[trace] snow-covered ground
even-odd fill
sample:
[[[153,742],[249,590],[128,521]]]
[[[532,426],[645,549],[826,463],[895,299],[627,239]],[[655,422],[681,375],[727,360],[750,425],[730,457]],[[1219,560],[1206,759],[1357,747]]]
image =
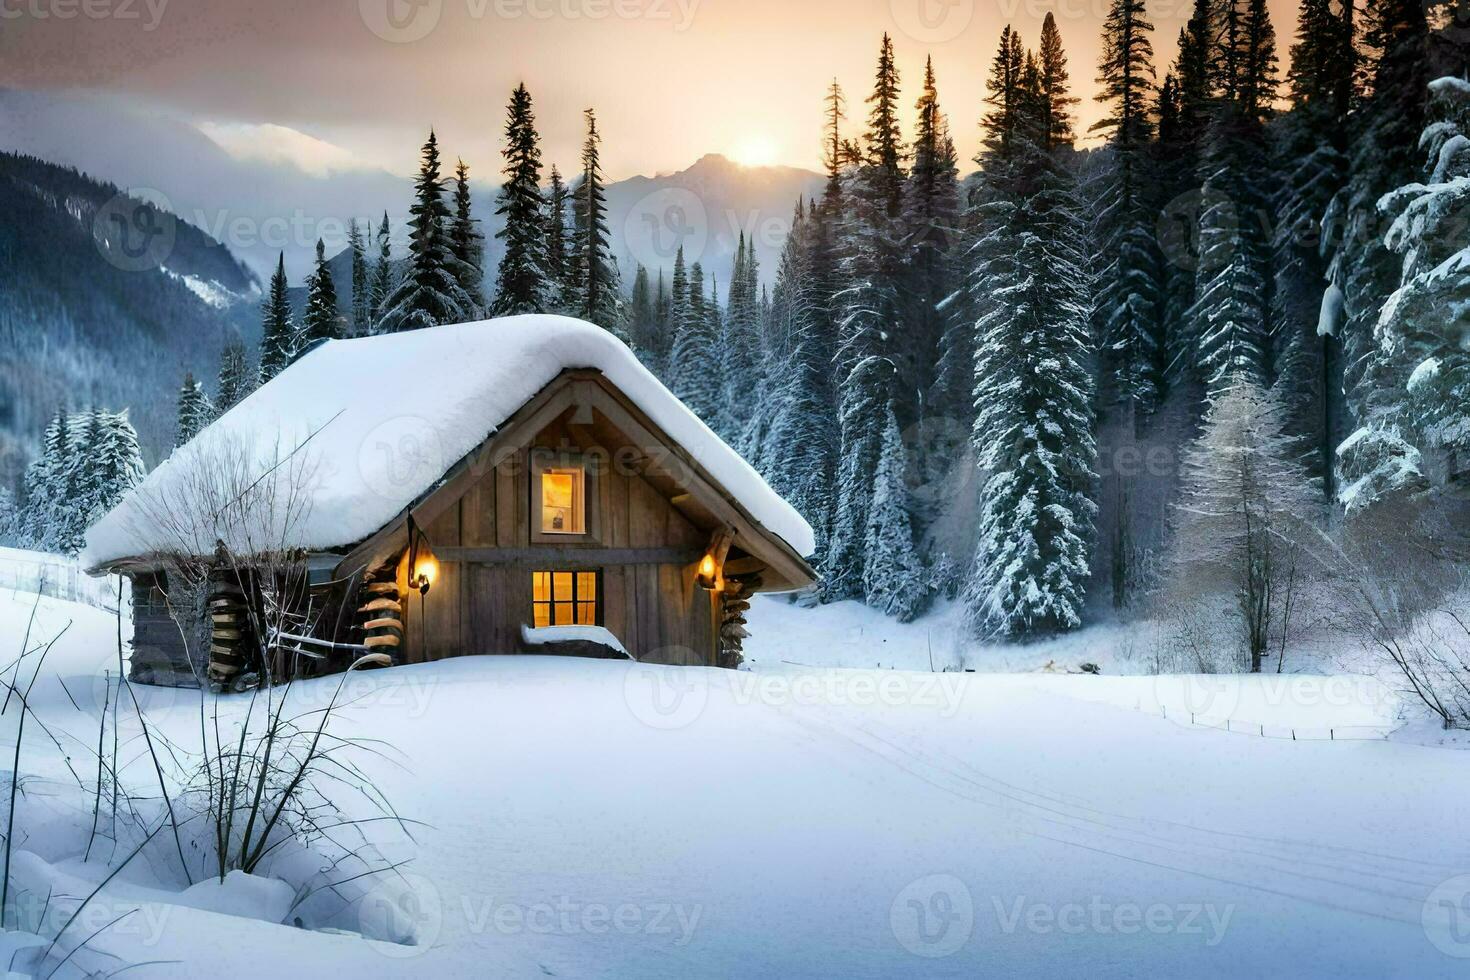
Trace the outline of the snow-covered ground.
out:
[[[343,930],[298,929],[280,884],[242,876],[183,889],[167,847],[151,848],[112,882],[87,927],[73,925],[62,950],[101,930],[56,976],[147,962],[127,975],[153,977],[294,975],[503,977],[1290,976],[1463,976],[1470,950],[1470,841],[1464,832],[1470,756],[1462,747],[1417,745],[1398,736],[1294,740],[1277,729],[1394,728],[1405,708],[1371,683],[1233,677],[1212,688],[1184,678],[1079,674],[891,671],[900,634],[856,615],[839,634],[801,627],[811,612],[780,607],[780,638],[755,643],[748,673],[547,657],[469,658],[361,675],[351,681],[352,704],[334,730],[387,741],[363,766],[413,827],[414,841],[380,826],[383,858],[410,863],[372,883]],[[17,887],[51,890],[61,908],[108,873],[105,846],[83,862],[92,800],[34,724],[26,730],[14,864]],[[95,765],[100,674],[116,665],[115,619],[97,609],[42,599],[32,641],[72,624],[50,653],[31,702],[83,778]],[[180,752],[199,740],[198,694],[137,688],[150,721]],[[0,596],[0,637],[18,650],[32,600]],[[135,731],[123,733],[127,775],[146,797],[153,769]],[[333,680],[297,686],[303,709],[322,704]],[[10,760],[18,713],[6,711],[0,757]],[[1232,725],[1230,732],[1180,720],[1189,709]],[[379,936],[395,930],[414,945],[364,940],[355,927]],[[840,656],[870,667],[795,667]],[[764,603],[753,618],[757,638],[774,623]],[[1041,666],[1029,647],[1009,669]],[[226,721],[245,701],[226,698]]]

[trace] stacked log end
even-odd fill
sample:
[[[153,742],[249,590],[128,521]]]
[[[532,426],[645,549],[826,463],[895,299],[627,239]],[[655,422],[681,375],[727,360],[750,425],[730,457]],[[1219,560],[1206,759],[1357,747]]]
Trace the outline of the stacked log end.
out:
[[[208,602],[211,625],[211,639],[208,678],[211,684],[223,689],[238,690],[249,686],[256,652],[249,611],[243,589],[227,576],[211,578]]]
[[[717,666],[729,669],[738,668],[743,661],[743,641],[750,635],[746,627],[746,614],[750,607],[750,601],[762,582],[758,575],[726,577],[722,599]]]
[[[359,591],[359,605],[356,618],[356,627],[363,638],[361,642],[371,653],[385,656],[390,664],[401,664],[401,652],[404,634],[403,617],[404,596],[399,590],[394,571],[390,566],[370,574]]]

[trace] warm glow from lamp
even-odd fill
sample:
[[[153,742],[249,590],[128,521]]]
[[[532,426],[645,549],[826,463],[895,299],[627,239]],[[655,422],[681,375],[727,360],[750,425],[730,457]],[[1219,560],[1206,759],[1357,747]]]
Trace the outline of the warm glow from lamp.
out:
[[[422,594],[426,594],[436,579],[438,572],[438,564],[437,560],[425,545],[421,545],[414,569],[413,584]]]
[[[713,555],[706,553],[701,560],[697,572],[697,578],[700,586],[707,589],[713,589],[716,583],[717,565]]]
[[[427,540],[410,515],[408,521],[408,530],[410,546],[409,553],[408,586],[419,591],[421,595],[425,595],[436,579],[439,571],[438,562]]]

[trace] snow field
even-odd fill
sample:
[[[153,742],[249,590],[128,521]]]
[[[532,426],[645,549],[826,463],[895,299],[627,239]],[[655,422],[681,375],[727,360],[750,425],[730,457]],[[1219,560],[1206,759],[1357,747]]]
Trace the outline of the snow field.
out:
[[[1470,889],[1463,751],[1380,739],[1332,742],[1231,736],[1146,712],[1188,696],[1149,677],[975,673],[764,665],[747,672],[541,657],[471,657],[355,676],[337,734],[371,734],[387,743],[367,770],[411,825],[412,840],[385,824],[376,844],[385,861],[407,865],[362,883],[332,927],[298,928],[283,913],[307,876],[290,866],[273,869],[283,880],[235,875],[222,885],[183,885],[171,847],[153,843],[103,891],[108,912],[67,943],[102,930],[57,976],[149,961],[141,976],[251,975],[333,971],[368,977],[437,976],[1100,976],[1457,976],[1469,951],[1446,911]],[[38,729],[27,728],[15,870],[26,889],[70,901],[107,874],[106,853],[83,862],[92,802]],[[37,716],[58,734],[82,776],[98,731],[86,691],[98,666],[115,656],[114,619],[99,611],[43,599],[37,613],[38,636],[74,621],[48,658],[33,695]],[[1296,689],[1233,676],[1240,691],[1226,717],[1302,727],[1381,722],[1397,710],[1326,685],[1314,701]],[[157,733],[181,749],[198,740],[198,694],[150,691],[144,709]],[[125,777],[146,800],[152,776],[145,749],[124,733]],[[16,646],[31,604],[7,596],[0,619]],[[330,678],[292,689],[306,711],[325,702]],[[7,712],[0,756],[9,759],[15,726]],[[244,700],[224,699],[225,720]]]

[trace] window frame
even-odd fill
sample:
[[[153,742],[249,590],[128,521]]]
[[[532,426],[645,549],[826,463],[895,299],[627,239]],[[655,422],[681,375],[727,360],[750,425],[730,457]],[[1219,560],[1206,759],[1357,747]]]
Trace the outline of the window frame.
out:
[[[533,569],[531,588],[531,624],[533,628],[543,628],[538,619],[538,609],[546,606],[548,613],[545,627],[575,626],[604,626],[604,577],[602,568],[563,568]],[[571,599],[557,599],[556,578],[559,574],[571,576]],[[550,576],[548,592],[549,598],[543,601],[536,598],[536,577],[542,575]],[[586,575],[593,576],[593,597],[589,600],[581,595],[581,577]],[[557,622],[556,610],[558,605],[572,605],[572,622]],[[593,607],[593,623],[582,623],[577,621],[580,617],[580,607],[590,601]]]
[[[599,488],[596,470],[583,455],[533,450],[529,494],[529,525],[531,542],[539,544],[592,545],[600,544],[599,508]],[[580,469],[582,476],[582,531],[549,531],[542,528],[543,510],[542,506],[543,476],[550,471]]]

